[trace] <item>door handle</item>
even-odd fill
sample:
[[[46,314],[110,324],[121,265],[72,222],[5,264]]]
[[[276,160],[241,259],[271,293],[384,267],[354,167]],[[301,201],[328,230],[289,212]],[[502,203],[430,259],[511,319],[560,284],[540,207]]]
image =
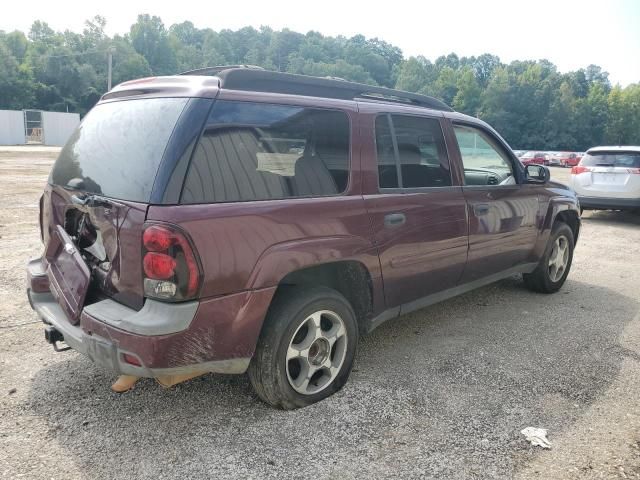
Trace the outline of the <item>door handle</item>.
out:
[[[406,216],[402,213],[393,213],[385,215],[384,219],[384,223],[385,227],[394,227],[402,225],[406,222]]]
[[[485,215],[489,212],[490,207],[489,204],[482,203],[484,204],[478,204],[474,205],[473,209],[476,216],[480,216]]]

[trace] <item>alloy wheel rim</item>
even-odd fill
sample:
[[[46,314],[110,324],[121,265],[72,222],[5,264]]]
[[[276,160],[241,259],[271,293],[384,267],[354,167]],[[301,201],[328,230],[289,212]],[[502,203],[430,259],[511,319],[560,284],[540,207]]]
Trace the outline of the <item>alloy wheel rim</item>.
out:
[[[297,392],[304,395],[312,395],[325,389],[334,381],[341,369],[346,357],[347,347],[347,333],[343,319],[335,312],[327,310],[321,310],[308,315],[298,327],[290,340],[286,356],[286,368],[287,378],[292,388]]]
[[[568,240],[563,234],[555,240],[549,259],[548,265],[549,277],[551,281],[556,282],[560,280],[566,271],[569,259],[569,245]]]

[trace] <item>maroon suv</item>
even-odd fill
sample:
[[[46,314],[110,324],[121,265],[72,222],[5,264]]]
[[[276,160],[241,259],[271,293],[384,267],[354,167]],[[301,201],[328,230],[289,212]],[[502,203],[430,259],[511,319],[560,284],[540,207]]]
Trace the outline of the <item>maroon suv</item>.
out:
[[[522,166],[503,139],[487,123],[455,112],[439,101],[425,96],[337,80],[277,73],[254,68],[223,67],[127,82],[108,92],[82,122],[58,157],[41,200],[40,221],[45,254],[28,264],[30,304],[46,324],[46,339],[59,350],[59,341],[120,374],[138,377],[187,377],[208,372],[241,373],[247,371],[258,396],[275,407],[294,408],[310,404],[337,392],[349,376],[359,336],[401,315],[515,274],[523,274],[526,286],[538,292],[557,292],[568,275],[580,226],[579,207],[574,193],[564,185],[550,182],[548,168],[537,165]]]

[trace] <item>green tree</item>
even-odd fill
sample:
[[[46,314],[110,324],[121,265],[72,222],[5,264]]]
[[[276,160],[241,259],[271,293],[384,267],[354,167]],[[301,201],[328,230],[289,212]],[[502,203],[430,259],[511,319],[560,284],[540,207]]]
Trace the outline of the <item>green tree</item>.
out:
[[[486,88],[487,85],[495,69],[502,65],[498,56],[485,53],[476,58],[472,58],[471,65],[474,71],[475,76],[481,88]]]
[[[623,89],[619,86],[613,87],[609,93],[608,98],[608,119],[605,134],[606,142],[615,145],[621,145],[640,144],[640,85],[636,84],[632,84]]]
[[[466,67],[458,76],[456,85],[457,89],[457,93],[453,99],[452,106],[457,110],[464,113],[475,116],[478,115],[481,99],[481,95],[482,91],[479,83],[471,67]]]
[[[191,46],[200,47],[204,39],[204,31],[196,28],[192,22],[188,21],[185,21],[181,23],[172,25],[169,30],[169,33],[175,37],[178,42],[186,46]]]
[[[34,105],[35,98],[33,80],[28,69],[21,67],[18,62],[4,42],[0,37],[0,109],[19,109],[28,108]]]
[[[135,50],[147,60],[154,75],[160,75],[175,74],[177,67],[175,52],[171,48],[168,37],[168,33],[159,17],[143,14],[138,16],[137,22],[131,26],[130,33],[131,43]]]
[[[576,124],[574,120],[576,116],[577,101],[569,80],[564,80],[561,84],[558,90],[558,94],[554,97],[551,103],[549,112],[546,119],[548,124],[546,128],[547,145],[551,145],[551,148],[558,150],[574,150],[578,148],[576,136]]]
[[[287,71],[289,60],[289,56],[298,50],[299,46],[303,43],[304,39],[303,35],[284,28],[281,32],[272,32],[270,43],[268,50],[268,56],[271,63],[275,66],[277,70],[283,72]]]
[[[431,94],[443,100],[447,105],[452,105],[458,89],[457,71],[451,67],[445,65],[440,71],[438,76],[432,86],[428,86],[422,89],[423,93]]]
[[[38,108],[86,113],[107,89],[107,51],[113,49],[113,83],[154,75],[172,74],[205,66],[232,64],[253,64],[269,69],[309,75],[337,77],[368,84],[388,86],[439,97],[459,111],[479,116],[493,125],[514,147],[534,149],[583,149],[602,143],[640,143],[640,88],[637,83],[624,88],[611,85],[607,72],[594,64],[567,74],[558,72],[556,66],[547,60],[514,61],[505,66],[497,56],[486,53],[479,56],[460,57],[454,53],[440,56],[433,62],[421,56],[404,59],[401,49],[378,38],[329,36],[313,31],[301,33],[286,29],[278,31],[269,27],[214,30],[197,27],[189,20],[166,27],[158,16],[139,15],[128,35],[108,37],[105,18],[96,16],[86,21],[82,32],[56,32],[45,22],[36,20],[27,35],[18,31],[7,33],[0,31],[0,108]]]
[[[584,150],[590,147],[604,144],[605,131],[609,115],[608,95],[605,86],[600,83],[594,83],[589,86],[587,97],[583,99],[578,99],[575,120],[578,139],[579,149]]]
[[[57,43],[57,39],[59,36],[50,27],[47,23],[37,20],[32,24],[29,34],[29,39],[34,42],[41,42],[46,44],[50,44]]]
[[[517,95],[516,74],[506,66],[496,67],[488,84],[481,97],[480,117],[484,120],[493,125],[504,137],[507,141],[518,148],[531,148],[526,145],[521,137],[521,132],[528,122],[517,113],[513,105]]]
[[[29,43],[28,39],[23,33],[18,31],[15,31],[7,34],[3,37],[3,41],[5,45],[16,60],[16,61],[20,63],[24,61]]]
[[[413,92],[417,92],[422,90],[430,84],[434,82],[437,77],[437,73],[432,63],[423,57],[411,57],[400,65],[396,82],[395,88],[402,90]]]
[[[590,84],[596,83],[602,85],[605,91],[609,92],[611,88],[611,85],[608,78],[608,72],[603,71],[601,67],[591,64],[586,68],[585,73],[586,81]]]
[[[339,59],[334,63],[310,62],[304,63],[298,73],[315,76],[324,77],[336,77],[351,81],[368,84],[375,84],[375,82],[363,67],[358,65],[353,65],[343,60]]]
[[[126,38],[116,36],[113,40],[112,44],[115,50],[113,54],[113,85],[129,80],[151,76],[152,72],[151,68],[145,57],[136,52],[136,51]]]

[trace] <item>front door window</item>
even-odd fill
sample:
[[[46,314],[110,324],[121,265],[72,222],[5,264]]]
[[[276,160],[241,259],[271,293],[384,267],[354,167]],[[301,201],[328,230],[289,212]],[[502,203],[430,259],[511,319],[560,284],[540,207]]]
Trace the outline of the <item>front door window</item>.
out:
[[[487,185],[491,186],[504,185],[512,185],[516,183],[512,164],[507,154],[486,134],[478,129],[464,125],[455,125],[454,129],[460,150],[464,171],[465,185]]]

